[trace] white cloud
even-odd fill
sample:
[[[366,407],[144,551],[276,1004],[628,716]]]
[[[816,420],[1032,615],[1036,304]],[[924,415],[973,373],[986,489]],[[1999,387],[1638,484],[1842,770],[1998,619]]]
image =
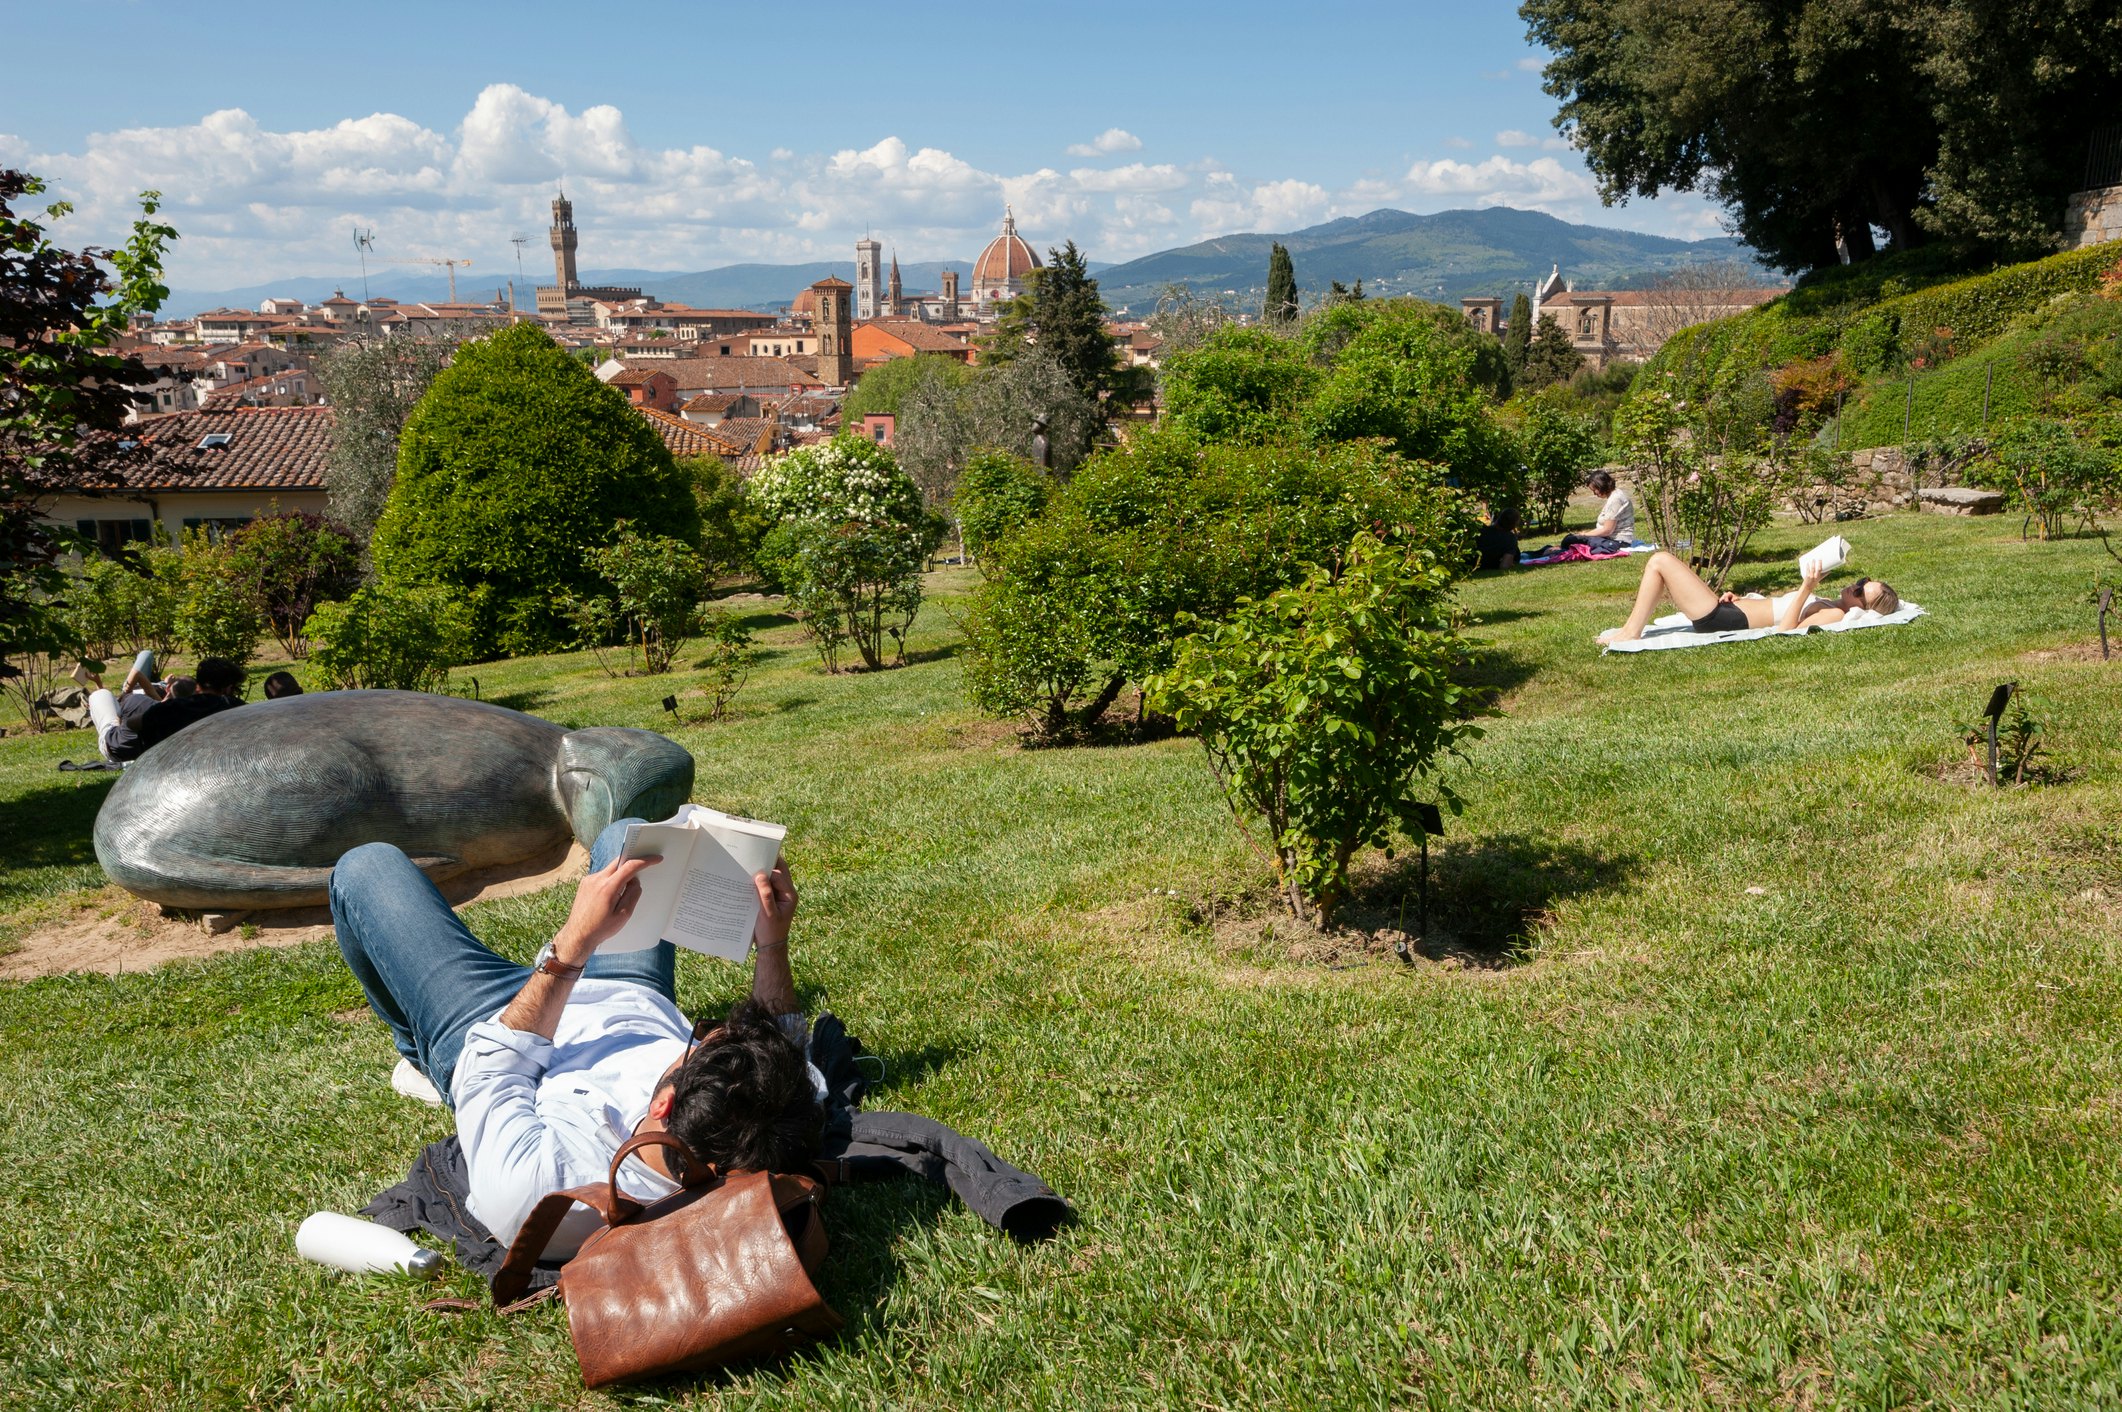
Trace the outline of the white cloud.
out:
[[[1535,145],[1536,139],[1529,133],[1515,129],[1506,129],[1495,134],[1494,140],[1497,146],[1507,148],[1520,148]]]
[[[1176,167],[1169,164],[1152,165],[1133,163],[1118,168],[1106,169],[1077,168],[1068,174],[1079,189],[1088,192],[1165,192],[1183,189],[1190,180]]]
[[[1528,73],[1539,73],[1546,67],[1547,59],[1541,56],[1529,55],[1518,59],[1515,66],[1518,71]]]
[[[1086,158],[1141,150],[1143,143],[1135,135],[1119,127],[1111,127],[1088,143],[1072,144],[1066,148],[1067,155]]]
[[[1444,146],[1457,150],[1466,150],[1471,148],[1474,144],[1468,139],[1462,136],[1453,135],[1444,139]]]
[[[1554,158],[1544,157],[1521,163],[1499,154],[1476,164],[1447,159],[1415,163],[1404,179],[1409,192],[1423,196],[1473,197],[1479,206],[1508,205],[1539,210],[1596,198],[1596,186],[1585,173],[1567,168]]]
[[[1329,215],[1330,199],[1324,187],[1293,179],[1256,184],[1250,191],[1240,191],[1229,173],[1212,173],[1209,183],[1215,194],[1192,202],[1190,208],[1204,238],[1237,231],[1282,232],[1316,224]]]

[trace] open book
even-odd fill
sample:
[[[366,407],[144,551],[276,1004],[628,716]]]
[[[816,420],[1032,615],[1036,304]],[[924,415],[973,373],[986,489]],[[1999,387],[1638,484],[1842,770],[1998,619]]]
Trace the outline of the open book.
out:
[[[754,875],[772,870],[786,834],[785,827],[689,804],[665,821],[629,825],[621,857],[628,859],[659,856],[664,860],[638,874],[643,893],[626,925],[598,949],[604,953],[643,950],[662,940],[703,953],[741,962],[749,952],[760,910]]]

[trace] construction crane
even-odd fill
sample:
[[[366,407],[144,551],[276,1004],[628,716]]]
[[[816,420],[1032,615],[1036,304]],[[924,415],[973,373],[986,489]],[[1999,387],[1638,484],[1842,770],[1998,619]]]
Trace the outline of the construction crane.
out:
[[[419,264],[448,267],[450,302],[456,303],[455,268],[460,267],[470,267],[473,262],[468,259],[451,259],[428,257],[417,257],[387,262],[394,264]]]

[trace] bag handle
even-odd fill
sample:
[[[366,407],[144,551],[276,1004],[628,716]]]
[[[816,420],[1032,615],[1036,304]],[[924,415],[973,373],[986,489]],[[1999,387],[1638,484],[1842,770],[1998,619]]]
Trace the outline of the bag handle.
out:
[[[627,1158],[647,1148],[662,1147],[673,1151],[680,1159],[678,1165],[683,1175],[676,1178],[682,1187],[689,1188],[702,1185],[719,1175],[714,1165],[700,1162],[685,1143],[667,1131],[660,1130],[634,1135],[620,1147],[611,1161],[607,1181],[612,1204],[616,1209],[623,1203],[630,1204],[638,1212],[639,1205],[618,1191],[618,1172]]]
[[[606,1185],[589,1185],[550,1193],[537,1203],[509,1247],[501,1267],[490,1283],[495,1305],[508,1307],[520,1300],[529,1287],[532,1271],[559,1224],[577,1203],[591,1207],[607,1226],[621,1223],[639,1209],[639,1205],[624,1197],[625,1209],[614,1205]]]

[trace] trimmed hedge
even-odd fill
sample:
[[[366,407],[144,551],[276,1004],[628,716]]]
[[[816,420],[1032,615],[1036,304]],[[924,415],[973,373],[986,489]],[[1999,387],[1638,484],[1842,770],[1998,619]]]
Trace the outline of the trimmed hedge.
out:
[[[628,403],[534,324],[521,324],[462,346],[409,417],[402,436],[397,477],[375,534],[372,553],[380,582],[449,587],[471,611],[475,658],[555,650],[570,644],[574,634],[559,605],[567,595],[590,596],[603,591],[602,580],[586,559],[587,551],[612,542],[622,521],[646,532],[698,543],[701,519],[689,476],[677,466],[657,432]]]

